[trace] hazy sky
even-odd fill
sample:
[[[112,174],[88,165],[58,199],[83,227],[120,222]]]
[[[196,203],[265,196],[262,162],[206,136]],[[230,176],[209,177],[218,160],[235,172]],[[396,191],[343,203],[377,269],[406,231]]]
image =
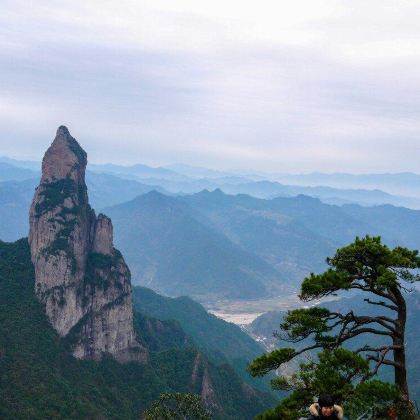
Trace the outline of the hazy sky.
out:
[[[139,162],[155,165],[179,162],[225,169],[252,169],[284,172],[323,171],[372,172],[420,171],[420,0],[346,0],[338,1],[304,0],[274,1],[198,0],[40,1],[0,0],[0,155],[39,160],[52,140],[58,125],[65,124],[86,150],[92,162],[134,163]]]

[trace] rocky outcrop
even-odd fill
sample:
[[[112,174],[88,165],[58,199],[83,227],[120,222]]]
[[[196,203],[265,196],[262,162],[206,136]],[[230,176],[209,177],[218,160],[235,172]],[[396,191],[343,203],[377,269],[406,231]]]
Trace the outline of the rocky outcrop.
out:
[[[201,401],[202,401],[205,407],[211,410],[216,409],[218,408],[218,404],[216,402],[216,398],[213,386],[211,382],[209,373],[207,368],[205,368],[205,369],[202,381],[201,397]]]
[[[97,217],[89,205],[85,177],[87,155],[65,127],[61,125],[52,144],[45,154],[42,165],[42,176],[40,184],[36,190],[30,211],[30,228],[29,239],[31,255],[35,270],[35,292],[38,299],[44,306],[49,320],[60,336],[64,337],[76,357],[99,360],[105,352],[113,355],[117,360],[124,362],[133,360],[144,361],[147,357],[147,352],[136,340],[133,327],[132,303],[130,273],[121,254],[113,246],[113,232],[111,220],[102,213]]]

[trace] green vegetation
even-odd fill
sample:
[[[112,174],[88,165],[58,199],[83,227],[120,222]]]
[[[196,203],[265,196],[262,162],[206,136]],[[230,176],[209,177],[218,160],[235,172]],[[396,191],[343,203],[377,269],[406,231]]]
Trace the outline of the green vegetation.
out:
[[[221,297],[252,299],[261,295],[261,282],[271,297],[285,292],[278,287],[298,289],[303,278],[310,272],[320,272],[326,269],[324,257],[333,254],[336,249],[352,241],[356,235],[381,235],[384,242],[393,247],[398,244],[414,249],[420,249],[420,211],[390,206],[363,207],[355,205],[333,206],[309,197],[278,198],[271,200],[262,200],[241,194],[236,196],[224,194],[220,191],[159,200],[144,197],[105,211],[113,220],[116,244],[123,252],[133,274],[134,283],[147,285],[152,278],[155,290],[171,295],[195,293],[195,298],[203,302],[215,298],[216,293]],[[3,184],[4,189],[0,188],[0,219],[8,222],[0,224],[0,238],[4,240],[15,240],[27,234],[28,228],[27,214],[35,185],[34,181],[31,186]],[[101,208],[112,203],[127,201],[148,190],[138,187],[135,182],[87,172],[89,196],[96,203],[95,208]],[[212,250],[209,255],[197,244],[206,240],[206,247],[223,249],[222,254]],[[203,288],[205,283],[215,284],[211,294]],[[226,244],[226,236],[231,243],[230,249],[221,247],[222,242]],[[215,231],[224,235],[224,240],[210,235]],[[235,287],[230,287],[227,278],[237,280]],[[201,225],[201,230],[189,222],[191,218]],[[185,289],[181,289],[183,279],[188,279],[189,283]],[[187,264],[194,259],[194,265]]]
[[[118,251],[113,255],[102,254],[100,253],[91,252],[88,256],[86,264],[86,268],[84,281],[86,287],[88,285],[92,287],[92,293],[96,287],[106,291],[111,285],[111,284],[122,289],[123,287],[118,276],[118,271],[114,269],[121,255]]]
[[[279,405],[278,410],[284,409],[288,404],[295,414],[306,406],[311,396],[318,395],[326,390],[334,393],[337,399],[352,406],[352,395],[358,395],[358,386],[367,387],[369,382],[383,365],[393,366],[395,374],[395,392],[388,394],[403,407],[405,418],[416,418],[409,399],[406,370],[405,347],[406,302],[402,292],[406,283],[418,281],[420,276],[411,270],[420,268],[420,259],[417,251],[401,247],[390,249],[381,243],[380,238],[366,236],[343,248],[337,250],[334,257],[326,259],[330,268],[322,274],[308,276],[302,284],[300,298],[305,301],[309,301],[333,294],[340,290],[354,289],[366,293],[365,303],[387,310],[387,315],[377,314],[371,316],[356,314],[351,310],[347,313],[335,312],[325,308],[315,307],[290,311],[281,325],[282,332],[277,334],[279,338],[296,344],[311,337],[314,343],[307,343],[298,349],[292,347],[278,349],[257,358],[249,366],[250,372],[256,376],[264,375],[308,351],[321,348],[317,363],[301,364],[299,373],[291,378],[281,377],[272,383],[278,389],[294,390],[293,394]],[[365,339],[360,347],[349,351],[340,347],[348,341],[362,340],[364,334]],[[383,345],[375,336],[389,339]],[[373,387],[388,386],[375,381]],[[379,395],[381,392],[372,392],[371,395]],[[389,353],[394,354],[390,359]]]
[[[325,256],[333,254],[336,249],[353,241],[356,236],[364,236],[367,232],[373,236],[381,235],[383,241],[391,246],[401,245],[415,249],[420,249],[420,211],[387,205],[371,207],[352,205],[339,206],[326,204],[315,198],[301,195],[297,197],[280,197],[270,200],[262,200],[244,194],[230,195],[215,191],[213,192],[204,191],[200,193],[180,198],[198,212],[210,219],[212,224],[236,243],[276,267],[282,280],[286,280],[298,289],[303,278],[311,271],[320,272],[326,269]],[[115,224],[116,232],[119,227]]]
[[[226,322],[207,312],[203,306],[188,297],[171,298],[162,296],[145,287],[135,286],[133,290],[133,304],[135,309],[149,316],[163,320],[176,320],[191,339],[206,356],[213,362],[218,364],[229,363],[240,377],[251,385],[265,392],[270,392],[269,380],[260,378],[252,378],[246,370],[247,364],[261,353],[263,348],[236,325]]]
[[[43,250],[44,254],[50,254],[57,255],[61,251],[65,251],[68,255],[72,255],[72,251],[69,247],[69,243],[68,243],[70,236],[74,229],[77,223],[77,219],[71,219],[64,222],[60,222],[63,227],[58,231],[54,240],[48,247]]]
[[[171,331],[171,323],[163,322],[166,338],[159,337],[160,326],[155,319],[149,324],[157,328],[150,328],[143,338],[141,329],[137,331],[140,340],[147,345],[150,337],[155,335],[154,350],[150,352],[150,362],[146,364],[130,363],[122,365],[109,357],[100,362],[78,360],[71,356],[65,343],[52,328],[34,294],[34,275],[27,238],[10,244],[0,241],[0,418],[6,420],[16,419],[39,420],[47,418],[84,419],[139,419],[144,411],[165,392],[200,393],[202,381],[206,371],[214,391],[214,397],[217,403],[213,413],[214,419],[251,419],[255,414],[271,404],[271,399],[259,393],[248,396],[243,392],[243,384],[228,366],[215,366],[207,361],[203,354],[194,381],[191,374],[199,352],[187,343],[182,347],[180,343],[186,335],[176,339],[176,331]],[[171,346],[171,337],[175,338]],[[135,325],[140,326],[138,319]]]
[[[72,274],[75,274],[77,268],[77,264],[73,250],[70,246],[69,241],[71,235],[78,221],[76,218],[74,218],[67,220],[63,220],[57,219],[62,227],[56,234],[55,239],[46,247],[42,251],[43,255],[50,256],[52,255],[57,256],[62,252],[64,252],[70,261]]]
[[[111,255],[99,253],[95,253],[93,252],[89,254],[88,259],[88,263],[89,263],[94,267],[98,269],[110,269],[115,263],[115,258]]]
[[[420,336],[418,333],[418,326],[420,322],[420,293],[417,291],[405,295],[407,308],[406,344],[407,366],[410,396],[420,407],[420,353],[418,349],[420,345]],[[336,300],[324,302],[322,306],[333,312],[347,313],[351,311],[357,314],[370,316],[381,315],[387,316],[388,309],[379,306],[369,305],[363,300],[363,293],[356,294]],[[262,315],[255,320],[248,328],[253,335],[260,337],[264,337],[265,344],[274,348],[278,345],[278,337],[282,335],[277,332],[280,331],[279,324],[283,323],[288,312],[274,311]],[[345,344],[349,350],[355,350],[363,346],[369,336],[362,334]],[[379,370],[377,379],[385,381],[393,381],[393,370],[391,366],[384,366]],[[370,336],[369,340],[374,340],[377,345],[386,345],[387,341],[387,337]],[[297,350],[308,345],[313,341],[310,337],[295,344]],[[316,359],[316,349],[309,353]],[[276,331],[274,336],[273,331]]]
[[[179,323],[179,322],[172,320],[162,320],[151,317],[138,312],[134,312],[134,322],[135,330],[141,332],[141,337],[143,342],[151,352],[157,352],[166,351],[174,348],[179,349],[184,349],[193,347],[193,342],[186,334]]]
[[[18,239],[27,235],[29,229],[28,214],[35,188],[38,184],[38,178],[18,182],[16,181],[0,182],[0,221],[0,239],[4,241],[13,241]]]
[[[203,408],[199,395],[191,394],[171,393],[163,393],[159,398],[145,413],[144,420],[191,420],[195,419],[200,420],[210,420],[211,418],[210,413]]]
[[[86,153],[81,147],[75,139],[70,136],[68,138],[68,145],[70,149],[76,156],[81,165],[86,165],[87,161],[87,155]]]
[[[348,419],[355,419],[373,407],[376,414],[384,415],[390,407],[398,408],[399,392],[395,385],[375,380],[360,382],[363,375],[368,372],[369,368],[367,361],[360,356],[355,354],[351,351],[341,348],[332,350],[325,350],[319,353],[317,362],[311,361],[301,363],[298,372],[288,377],[281,376],[272,381],[273,388],[291,392],[288,396],[282,400],[278,406],[257,416],[257,420],[295,420],[300,417],[305,417],[308,412],[308,408],[313,402],[313,397],[322,394],[332,394],[336,402],[345,403],[345,413]]]
[[[196,217],[197,213],[179,199],[155,192],[151,192],[132,201],[106,210],[106,214],[113,219],[116,246],[122,251],[137,283],[146,284],[152,280],[155,291],[169,295],[188,295],[196,298],[212,296],[231,298],[257,298],[267,296],[267,289],[264,284],[276,278],[276,271],[261,259],[232,243],[225,235],[203,222],[204,218]]]
[[[40,186],[41,190],[40,195],[42,198],[40,202],[36,204],[35,208],[36,218],[45,213],[59,208],[59,211],[48,221],[52,223],[56,222],[60,227],[56,234],[55,239],[43,251],[44,255],[58,255],[63,251],[70,260],[73,274],[76,269],[76,263],[73,251],[69,245],[69,239],[80,219],[86,219],[87,215],[86,212],[90,212],[90,207],[87,207],[87,198],[86,187],[78,184],[68,176],[66,178],[45,182]],[[76,195],[78,204],[70,208],[63,205],[66,198],[72,198]]]
[[[39,187],[41,190],[40,194],[41,200],[35,207],[35,213],[36,217],[40,217],[41,215],[58,207],[61,207],[60,210],[51,221],[55,221],[61,224],[66,225],[74,219],[70,219],[66,216],[71,216],[78,217],[85,220],[91,211],[87,197],[87,186],[83,183],[78,184],[68,176],[67,177],[42,183]],[[73,207],[69,208],[63,205],[66,198],[71,198],[73,202]]]
[[[63,204],[64,200],[68,197],[76,193],[77,188],[76,184],[73,180],[68,177],[62,179],[45,182],[40,185],[41,190],[40,196],[43,197],[42,201],[36,204],[35,210],[37,218],[44,213],[50,211],[54,209],[58,206]]]

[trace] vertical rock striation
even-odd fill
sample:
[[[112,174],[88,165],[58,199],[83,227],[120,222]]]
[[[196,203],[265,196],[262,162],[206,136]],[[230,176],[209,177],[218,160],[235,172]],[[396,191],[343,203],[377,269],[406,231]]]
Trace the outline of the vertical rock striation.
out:
[[[85,177],[87,155],[65,126],[60,126],[52,144],[45,154],[42,165],[42,176],[40,184],[36,190],[30,211],[30,224],[29,241],[32,259],[35,269],[35,292],[38,299],[44,306],[49,320],[58,333],[67,341],[76,357],[99,360],[105,352],[111,354],[118,360],[124,362],[133,360],[144,361],[147,357],[147,352],[136,340],[133,327],[133,320],[130,272],[120,252],[113,247],[113,232],[111,220],[102,214],[96,217],[94,210],[89,206]]]

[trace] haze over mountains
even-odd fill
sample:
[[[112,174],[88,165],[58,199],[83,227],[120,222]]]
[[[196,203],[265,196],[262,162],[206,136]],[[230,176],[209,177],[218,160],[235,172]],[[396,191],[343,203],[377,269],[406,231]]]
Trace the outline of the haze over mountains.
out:
[[[260,298],[268,295],[267,282],[276,283],[277,273],[272,267],[254,254],[244,250],[228,239],[223,233],[218,231],[202,220],[202,216],[181,200],[152,191],[129,202],[104,210],[114,221],[117,244],[124,244],[124,253],[133,273],[133,281],[170,296],[186,295],[203,298],[213,296],[217,298]]]
[[[322,271],[325,267],[324,258],[359,235],[381,235],[385,244],[420,248],[420,211],[386,204],[366,206],[378,202],[415,202],[416,198],[401,198],[382,191],[366,191],[318,186],[314,187],[282,185],[274,181],[198,168],[175,165],[169,168],[151,168],[141,164],[128,168],[115,165],[92,165],[87,177],[90,202],[113,220],[115,244],[122,252],[132,274],[133,285],[142,285],[133,288],[134,326],[140,344],[150,351],[150,372],[135,371],[136,377],[148,376],[153,392],[143,398],[144,386],[116,365],[109,365],[103,373],[83,371],[89,383],[101,383],[95,387],[113,398],[120,393],[120,385],[131,379],[131,392],[124,398],[128,418],[156,398],[161,388],[204,393],[209,380],[213,395],[215,418],[237,418],[239,412],[245,418],[272,403],[272,397],[262,393],[268,390],[267,380],[250,379],[245,370],[247,363],[262,352],[262,348],[239,328],[211,315],[191,297],[203,303],[234,300],[246,302],[287,295],[296,292],[303,277],[311,271]],[[16,296],[30,308],[30,313],[21,319],[16,315],[19,302],[12,299],[3,316],[24,332],[33,360],[28,362],[18,348],[13,347],[13,356],[3,369],[14,372],[19,359],[39,367],[40,371],[53,376],[58,392],[53,398],[62,401],[68,398],[56,381],[71,389],[78,386],[66,369],[77,369],[68,358],[65,350],[53,337],[52,353],[65,361],[66,367],[61,371],[60,364],[38,364],[41,357],[35,349],[49,346],[44,339],[53,333],[31,299],[28,280],[24,289],[19,284],[31,273],[24,239],[12,245],[0,244],[3,253],[11,262],[14,254],[20,254],[16,262],[26,268],[15,280],[2,284],[6,296]],[[35,163],[24,162],[20,168],[17,161],[7,160],[0,162],[3,170],[0,185],[0,240],[12,241],[27,234],[27,215],[31,199],[40,178]],[[281,313],[264,314],[248,328],[252,335],[267,336],[278,326]],[[35,315],[40,331],[35,341],[31,341],[30,321]],[[171,383],[174,368],[183,377],[182,384]],[[241,407],[239,402],[251,394],[254,406]],[[409,322],[410,349],[413,349],[413,321]],[[83,406],[83,396],[75,393],[72,399]],[[101,413],[102,407],[98,404],[91,407],[90,413]],[[115,403],[105,401],[106,410],[116,410]],[[218,187],[211,191],[207,189],[194,192],[203,185]],[[25,387],[15,385],[19,392],[31,393]],[[410,358],[410,365],[415,372],[415,358]],[[8,275],[9,263],[0,268]],[[416,383],[412,383],[414,394],[418,395]],[[12,387],[8,385],[7,394],[13,395]],[[394,184],[399,183],[399,175],[395,175]],[[121,383],[115,387],[115,377]]]
[[[115,241],[125,254],[133,272],[133,281],[174,296],[174,289],[189,290],[190,295],[202,301],[205,290],[208,300],[215,292],[218,297],[229,298],[243,298],[271,296],[296,290],[302,278],[311,271],[319,271],[325,268],[325,257],[332,254],[337,248],[350,242],[357,235],[382,235],[384,241],[391,246],[399,244],[418,249],[420,242],[420,212],[386,205],[368,208],[355,205],[336,206],[325,204],[317,199],[304,196],[264,200],[244,195],[229,195],[218,190],[179,197],[167,197],[154,191],[129,202],[105,210],[115,222]],[[241,279],[234,274],[239,269],[252,277],[254,282],[247,280],[248,288],[241,288]],[[221,281],[220,274],[230,282]],[[232,286],[235,294],[228,291]]]
[[[177,322],[158,313],[159,319],[150,314],[156,300],[161,302],[160,308],[177,309],[177,303],[149,292],[143,292],[135,310],[132,304],[131,274],[122,254],[114,247],[112,221],[102,213],[97,215],[89,204],[85,179],[86,153],[65,127],[61,125],[53,142],[44,156],[41,181],[35,191],[29,214],[29,236],[12,243],[0,242],[0,384],[1,392],[0,417],[5,419],[20,418],[112,418],[137,419],[164,392],[198,393],[202,403],[215,419],[249,419],[274,402],[273,397],[254,388],[254,381],[245,374],[245,366],[259,351],[259,347],[239,329],[213,317],[193,301],[175,311],[174,316],[184,320],[192,317],[209,331],[204,337],[194,328],[183,329],[185,322]],[[214,337],[227,336],[225,331],[231,336],[223,352],[212,343]],[[232,346],[240,342],[243,354],[232,360]],[[260,388],[267,391],[267,383],[256,381]]]
[[[380,191],[370,192],[322,187],[301,187],[309,194],[317,195],[321,189],[336,197],[333,201],[341,201],[340,205],[332,205],[329,199],[320,199],[298,194],[299,188],[294,186],[282,187],[285,197],[271,198],[273,191],[281,184],[256,179],[261,175],[247,175],[250,179],[225,172],[179,165],[163,168],[152,168],[145,165],[126,167],[115,165],[90,165],[91,170],[86,173],[90,200],[95,208],[105,211],[114,221],[116,245],[123,251],[133,275],[133,283],[143,285],[170,296],[188,295],[204,302],[220,299],[259,299],[295,291],[303,277],[311,271],[321,271],[325,266],[325,257],[332,254],[336,248],[353,240],[356,235],[381,235],[385,243],[391,246],[399,244],[414,248],[420,248],[420,211],[389,205],[363,206],[359,204],[342,204],[342,201],[357,202],[364,195],[372,200],[398,200],[398,197]],[[26,212],[39,177],[35,162],[23,162],[21,168],[19,161],[2,158],[2,179],[9,180],[0,183],[0,217],[8,223],[0,223],[0,239],[11,241],[27,234]],[[333,183],[341,179],[362,183],[375,180],[391,187],[408,179],[403,174],[360,176],[314,174],[314,178]],[[177,189],[186,183],[193,191],[201,183],[217,185],[229,178],[231,183],[223,186],[229,193],[220,189],[189,194]],[[406,186],[414,189],[418,175],[411,174]],[[290,180],[309,179],[309,175],[291,176]],[[253,193],[234,195],[228,188]],[[337,191],[346,199],[337,199]]]
[[[397,415],[399,420],[420,420],[420,196],[419,134],[420,40],[420,2],[363,2],[301,0],[297,2],[181,1],[46,1],[39,2],[3,1],[0,16],[1,107],[0,188],[0,420],[293,420],[312,416],[311,404],[328,392],[349,420]],[[291,310],[289,343],[274,343],[271,336],[286,312]],[[301,346],[307,333],[317,336],[308,354],[299,353]],[[347,338],[361,347],[353,354],[338,348]],[[320,311],[318,305],[337,309],[337,314]],[[357,293],[377,293],[373,302]],[[372,317],[361,315],[369,302]]]
[[[179,164],[175,164],[164,167],[153,167],[142,164],[127,166],[108,164],[89,164],[88,173],[93,172],[112,175],[125,179],[130,179],[151,186],[155,189],[163,188],[173,194],[194,193],[206,189],[213,190],[219,188],[226,193],[235,194],[242,193],[261,198],[272,198],[278,196],[294,196],[302,194],[319,198],[326,203],[337,204],[352,203],[364,205],[390,204],[412,208],[420,208],[420,175],[412,173],[401,173],[367,174],[359,175],[342,173],[332,174],[321,173],[299,174],[287,174],[242,172],[234,171],[230,172]],[[15,180],[21,180],[39,177],[40,163],[33,161],[21,161],[5,157],[0,157],[0,181]]]

